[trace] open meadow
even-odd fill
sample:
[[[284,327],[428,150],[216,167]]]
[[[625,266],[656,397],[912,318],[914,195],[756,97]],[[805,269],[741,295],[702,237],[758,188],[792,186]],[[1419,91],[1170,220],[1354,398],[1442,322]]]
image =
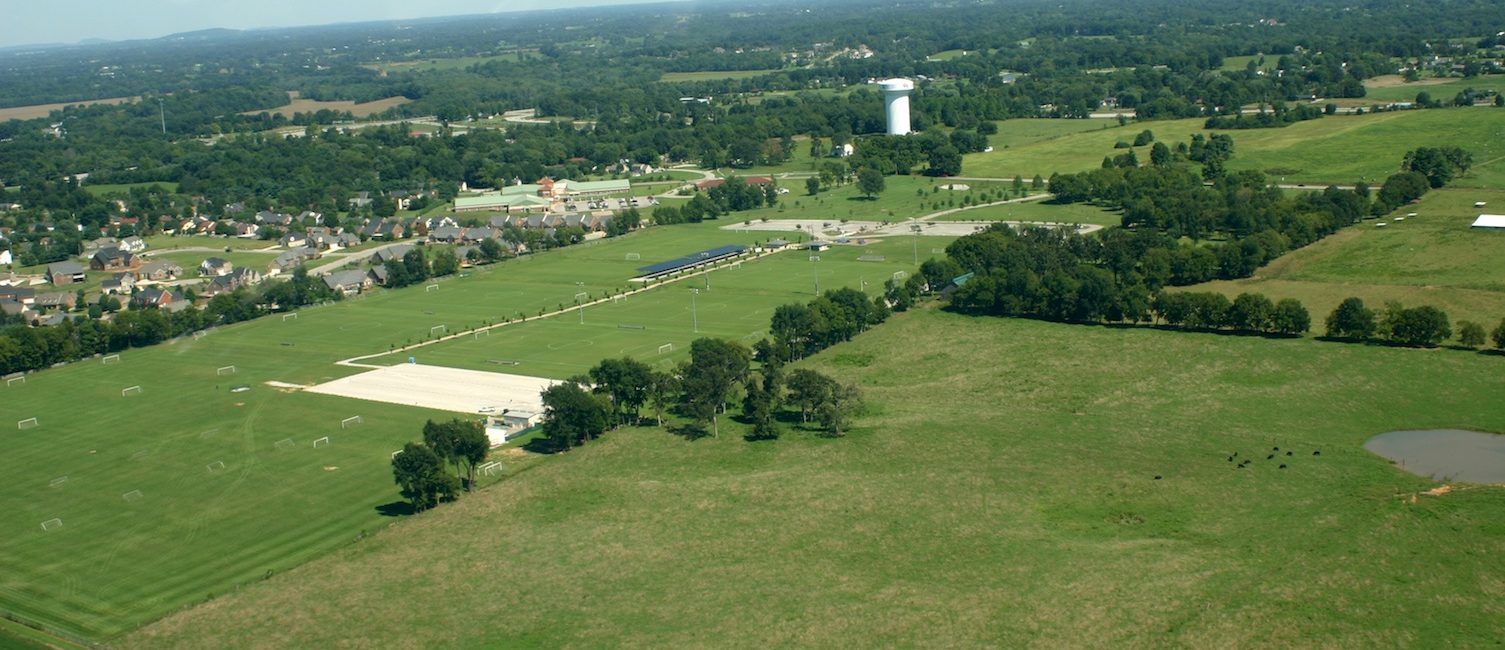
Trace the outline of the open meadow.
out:
[[[1122,220],[1118,212],[1086,203],[1058,204],[1043,200],[975,208],[949,213],[935,217],[935,221],[1020,221],[1058,223],[1076,223],[1118,226]]]
[[[11,446],[0,467],[16,488],[0,497],[0,528],[15,532],[0,539],[0,610],[74,638],[105,640],[159,616],[304,562],[391,522],[390,515],[402,511],[390,475],[389,453],[418,436],[424,420],[453,414],[299,392],[266,382],[302,386],[359,372],[334,361],[430,339],[439,324],[449,333],[569,304],[578,290],[597,296],[625,289],[640,266],[731,243],[754,244],[772,234],[723,231],[711,223],[659,229],[493,265],[428,285],[374,293],[351,300],[210,330],[205,335],[120,353],[118,361],[95,358],[35,373],[0,389],[0,411],[8,414]],[[751,315],[746,331],[764,328],[769,314],[755,311],[784,301],[805,300],[804,254],[788,253],[711,274],[705,314],[708,329]],[[860,269],[873,269],[869,290],[895,268],[914,269],[906,256],[889,255],[889,264],[856,262],[851,248],[833,253],[822,287],[861,282]],[[632,305],[664,305],[639,321],[678,310],[686,292],[676,283],[631,297]],[[618,351],[575,345],[554,372],[571,375]],[[559,344],[572,344],[572,313],[517,328],[525,337],[553,327]],[[480,340],[507,348],[510,326]],[[508,456],[506,473],[538,459]],[[488,370],[535,372],[533,365],[515,369],[487,366]],[[687,324],[673,340],[689,343]],[[429,362],[429,347],[413,352]]]
[[[1190,290],[1213,290],[1233,296],[1241,292],[1263,292],[1273,299],[1292,297],[1302,300],[1314,316],[1314,329],[1320,333],[1322,319],[1344,299],[1357,295],[1373,309],[1382,308],[1386,301],[1398,301],[1410,307],[1428,303],[1443,309],[1455,320],[1466,319],[1492,327],[1505,317],[1505,268],[1499,261],[1505,257],[1505,234],[1469,228],[1482,209],[1472,207],[1476,201],[1505,206],[1505,190],[1445,189],[1432,191],[1417,204],[1400,208],[1391,216],[1358,224],[1278,259],[1244,280],[1213,282],[1186,288]]]
[[[1505,386],[1500,357],[1328,343],[974,318],[926,310],[906,314],[804,363],[862,386],[868,407],[846,439],[819,438],[787,421],[783,440],[749,444],[728,424],[720,437],[690,441],[653,428],[620,430],[461,502],[394,525],[352,546],[141,629],[119,641],[123,647],[526,646],[916,646],[943,640],[957,645],[1374,647],[1447,639],[1456,646],[1487,645],[1500,638],[1505,586],[1497,559],[1505,550],[1505,489],[1465,486],[1439,497],[1418,494],[1436,485],[1359,448],[1368,437],[1384,431],[1436,427],[1505,431],[1505,414],[1494,402]],[[1237,470],[1232,453],[1254,464]]]
[[[351,113],[357,118],[364,118],[411,101],[407,97],[397,96],[361,103],[345,100],[326,101],[301,98],[297,91],[288,91],[289,103],[280,107],[264,110],[246,111],[241,114],[256,114],[264,112],[279,114],[290,119],[297,113],[312,113],[320,110],[347,111]]]

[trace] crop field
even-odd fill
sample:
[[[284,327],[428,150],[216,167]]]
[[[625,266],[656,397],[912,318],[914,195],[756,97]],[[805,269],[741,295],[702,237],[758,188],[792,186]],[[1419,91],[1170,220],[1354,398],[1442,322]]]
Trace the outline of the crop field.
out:
[[[1489,75],[1470,79],[1454,78],[1427,78],[1414,82],[1406,83],[1398,76],[1383,76],[1366,81],[1366,100],[1394,102],[1406,102],[1413,101],[1419,92],[1427,92],[1436,100],[1449,104],[1457,93],[1466,89],[1505,91],[1505,79],[1497,75]]]
[[[373,62],[361,66],[369,69],[384,73],[397,72],[416,72],[438,70],[461,70],[474,65],[496,61],[498,62],[515,63],[535,58],[536,50],[518,50],[495,55],[483,56],[466,56],[446,58]]]
[[[788,422],[781,441],[748,444],[729,423],[720,437],[689,441],[658,429],[621,430],[459,503],[392,526],[357,545],[144,628],[120,641],[123,647],[399,645],[426,646],[674,646],[724,642],[752,646],[916,646],[942,639],[962,645],[1363,647],[1442,637],[1457,645],[1487,645],[1498,639],[1502,590],[1497,558],[1505,551],[1505,489],[1466,487],[1438,497],[1417,494],[1435,485],[1359,448],[1365,438],[1389,430],[1455,426],[1486,431],[1505,431],[1505,413],[1494,402],[1505,386],[1498,357],[1325,343],[985,319],[919,310],[806,362],[861,386],[869,406],[846,439],[820,439]],[[449,625],[411,602],[442,602]],[[1241,470],[1225,458],[1236,452],[1254,464]]]
[[[85,190],[97,196],[105,196],[113,194],[126,195],[133,188],[147,188],[158,186],[170,193],[177,193],[178,182],[166,181],[158,182],[127,183],[115,184],[89,184],[84,186]]]
[[[53,111],[62,109],[68,106],[87,106],[103,104],[108,105],[117,105],[139,100],[139,97],[118,97],[104,99],[10,107],[0,109],[0,122],[13,119],[22,120],[34,119],[46,117]]]
[[[391,521],[398,496],[390,478],[389,453],[418,436],[423,420],[454,415],[287,390],[265,382],[307,385],[358,372],[334,361],[428,339],[435,324],[454,332],[571,303],[577,290],[597,295],[626,288],[637,267],[727,243],[751,244],[772,234],[721,231],[713,223],[662,228],[495,265],[426,286],[378,292],[352,300],[211,330],[206,335],[121,353],[118,363],[92,359],[28,375],[24,383],[0,387],[0,411],[10,415],[9,451],[0,462],[0,472],[17,487],[0,497],[0,529],[15,532],[0,539],[0,609],[76,637],[106,639],[179,608],[321,555]],[[716,329],[770,303],[807,299],[802,268],[811,264],[800,254],[800,265],[773,258],[711,274],[707,303],[705,327]],[[832,252],[823,289],[868,277],[870,291],[909,258],[890,254],[890,264],[856,262],[853,248]],[[599,347],[572,347],[558,366],[581,370],[616,352]],[[632,304],[675,304],[687,293],[678,284],[631,297]],[[572,313],[519,327],[527,346],[537,347],[540,325],[568,329]],[[734,301],[740,276],[750,285],[790,286]],[[507,349],[510,326],[482,339]],[[538,460],[508,456],[507,472]],[[746,322],[748,332],[767,326],[767,313]],[[342,419],[361,415],[361,425],[342,429]],[[571,343],[575,330],[558,332],[560,343]],[[429,347],[413,352],[429,361]],[[690,340],[689,326],[675,341]]]
[[[667,83],[701,81],[711,81],[745,79],[768,74],[779,71],[774,69],[757,69],[753,70],[698,71],[688,72],[664,72],[659,81]]]
[[[1317,184],[1367,182],[1376,186],[1397,169],[1406,151],[1422,146],[1456,145],[1472,151],[1476,169],[1453,184],[1466,187],[1505,187],[1505,111],[1482,107],[1381,113],[1358,116],[1337,116],[1297,123],[1284,128],[1225,131],[1234,139],[1235,150],[1228,169],[1280,170],[1270,173],[1276,182]],[[1148,128],[1160,139],[1170,144],[1189,141],[1192,133],[1206,133],[1201,119],[1133,123],[1123,127],[1079,133],[1025,145],[965,156],[965,176],[1010,177],[1021,175],[1027,179],[1037,173],[1048,178],[1053,172],[1080,172],[1098,167],[1104,157],[1124,152],[1112,148],[1115,142]],[[1148,147],[1135,148],[1140,160],[1148,160]]]
[[[1314,328],[1320,332],[1322,319],[1345,298],[1357,295],[1372,308],[1381,308],[1385,302],[1394,300],[1410,306],[1430,304],[1440,307],[1455,320],[1466,319],[1492,326],[1505,317],[1505,267],[1498,261],[1505,257],[1505,238],[1502,233],[1474,230],[1468,227],[1482,210],[1472,207],[1477,200],[1493,205],[1505,205],[1505,191],[1443,188],[1429,193],[1419,204],[1403,207],[1383,221],[1383,229],[1368,222],[1348,228],[1308,247],[1282,257],[1257,272],[1254,278],[1197,285],[1194,290],[1217,290],[1231,296],[1246,291],[1264,293],[1274,299],[1290,297],[1302,300],[1314,316]],[[1413,212],[1418,215],[1397,223],[1393,218]]]
[[[1121,217],[1118,212],[1083,203],[1075,204],[1057,204],[1044,201],[1025,202],[969,209],[935,217],[936,221],[987,221],[991,220],[1060,223],[1078,223],[1116,226],[1121,224]]]

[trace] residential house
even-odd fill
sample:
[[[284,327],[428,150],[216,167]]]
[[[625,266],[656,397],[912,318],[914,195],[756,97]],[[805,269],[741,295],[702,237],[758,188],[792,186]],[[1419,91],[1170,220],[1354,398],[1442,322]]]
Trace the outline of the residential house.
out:
[[[133,253],[139,253],[147,250],[147,244],[144,239],[138,236],[130,236],[121,240],[119,244],[119,248],[127,252]]]
[[[299,220],[305,222],[311,221],[316,222],[322,222],[323,218],[323,214],[319,212],[314,211],[304,210],[298,217]]]
[[[36,313],[23,304],[17,301],[0,298],[0,313],[13,317],[18,316],[29,322],[36,317]]]
[[[207,285],[202,295],[208,297],[231,291],[243,286],[254,285],[262,280],[262,275],[253,269],[247,268],[239,268],[226,274],[214,277]]]
[[[0,288],[0,300],[5,300],[14,301],[20,304],[29,306],[35,302],[36,296],[36,291],[30,288],[18,286],[4,286]]]
[[[132,292],[136,285],[137,279],[135,274],[130,272],[115,273],[111,278],[107,279],[102,282],[101,289],[104,293],[111,294],[128,294]]]
[[[403,225],[399,220],[389,218],[380,220],[368,219],[361,233],[368,239],[379,239],[394,240],[401,239],[406,231]]]
[[[198,271],[201,276],[223,276],[229,274],[234,270],[234,265],[229,261],[221,258],[211,257],[204,260],[198,267]]]
[[[293,219],[292,215],[267,211],[260,211],[255,216],[256,223],[263,225],[281,227],[286,227],[292,223]]]
[[[259,225],[254,223],[248,223],[234,222],[232,225],[236,237],[250,239],[256,237],[259,230]]]
[[[37,295],[34,304],[35,307],[40,310],[70,310],[74,308],[77,300],[77,296],[75,292],[55,292]]]
[[[304,233],[292,232],[288,232],[278,240],[279,246],[291,249],[305,247],[308,243],[308,237]]]
[[[269,274],[273,275],[283,272],[289,272],[306,261],[318,258],[320,252],[310,247],[301,247],[292,249],[278,255],[269,266]]]
[[[90,269],[95,270],[133,270],[139,268],[141,264],[140,258],[133,254],[120,248],[104,248],[97,251],[90,259]]]
[[[430,242],[451,243],[458,243],[464,235],[465,230],[456,226],[443,226],[430,231],[428,238]]]
[[[384,265],[378,265],[370,268],[367,272],[368,276],[374,284],[385,286],[388,280],[388,271]]]
[[[161,282],[175,279],[183,273],[183,268],[170,260],[160,260],[143,264],[138,273],[140,279]]]
[[[366,272],[358,270],[347,270],[328,274],[323,276],[323,280],[329,288],[347,295],[353,295],[371,287],[373,283],[371,276]]]
[[[156,288],[149,288],[136,293],[131,299],[131,303],[133,307],[148,307],[165,308],[170,304],[178,301],[178,297],[169,290]]]
[[[47,266],[47,275],[50,282],[55,285],[64,285],[79,282],[84,282],[86,278],[85,270],[79,263],[70,260],[52,263]]]
[[[401,244],[385,247],[377,250],[373,256],[376,264],[379,265],[384,264],[389,261],[401,261],[404,256],[409,252],[416,248],[410,244]]]

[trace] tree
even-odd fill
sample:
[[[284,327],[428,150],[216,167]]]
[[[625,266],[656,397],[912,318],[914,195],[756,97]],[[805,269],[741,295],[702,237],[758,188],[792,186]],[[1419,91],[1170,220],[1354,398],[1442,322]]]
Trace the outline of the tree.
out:
[[[456,421],[437,423],[432,420],[427,420],[422,431],[424,444],[434,452],[438,457],[454,466],[458,475],[460,463],[457,453],[458,443],[457,429],[453,425]]]
[[[456,457],[465,468],[467,477],[466,484],[467,490],[473,490],[476,480],[476,472],[479,465],[485,461],[491,446],[481,421],[468,421],[456,419],[452,423],[454,431],[453,452]]]
[[[630,357],[624,357],[620,359],[605,359],[589,371],[591,381],[595,384],[597,392],[607,395],[623,419],[630,415],[635,422],[641,408],[647,400],[653,372],[652,368],[646,364]]]
[[[681,374],[683,400],[687,411],[699,421],[711,423],[713,436],[719,434],[719,424],[718,413],[724,412],[726,404],[731,398],[733,389],[738,385],[746,383],[751,361],[751,352],[742,344],[713,338],[701,338],[692,342],[690,360]]]
[[[438,250],[435,254],[432,266],[433,270],[432,273],[434,277],[442,277],[454,274],[459,270],[459,261],[453,250],[447,248]]]
[[[1156,141],[1153,132],[1147,129],[1137,134],[1133,142],[1133,146],[1144,146]]]
[[[1484,344],[1486,339],[1486,333],[1482,325],[1474,322],[1465,320],[1458,323],[1458,339],[1461,345],[1471,348],[1476,348]]]
[[[1373,337],[1376,332],[1375,314],[1365,306],[1362,300],[1356,297],[1350,297],[1342,302],[1328,317],[1326,321],[1326,335],[1330,337],[1365,340]]]
[[[963,159],[960,151],[955,147],[949,144],[945,144],[932,149],[928,155],[928,167],[926,174],[932,176],[955,176],[961,173]],[[859,187],[867,194],[865,187],[861,184],[863,180],[859,171]],[[881,184],[871,193],[874,194],[881,192],[883,188]],[[882,180],[881,173],[877,177]]]
[[[857,186],[860,192],[866,197],[872,199],[885,190],[885,180],[883,174],[879,171],[875,169],[865,167],[857,171]]]
[[[607,430],[611,416],[611,406],[606,397],[588,392],[577,382],[567,381],[552,386],[541,393],[545,409],[543,431],[555,449],[565,451],[586,441],[599,436]]]
[[[786,381],[786,385],[789,391],[789,401],[800,409],[802,422],[809,422],[823,404],[827,402],[830,394],[836,387],[836,382],[828,377],[814,370],[799,368],[790,373]]]
[[[1258,332],[1262,332],[1272,329],[1275,306],[1269,299],[1262,294],[1241,293],[1236,297],[1227,313],[1227,323],[1232,329]]]
[[[808,194],[812,196],[816,195],[820,192],[821,183],[819,178],[815,176],[812,176],[805,179],[805,184]]]
[[[841,437],[849,424],[852,413],[859,407],[861,399],[859,389],[854,385],[842,385],[831,380],[832,389],[826,394],[826,399],[818,408],[818,417],[828,436],[835,437]]]
[[[1402,308],[1398,305],[1388,306],[1382,329],[1390,341],[1405,345],[1425,347],[1433,347],[1452,336],[1450,321],[1445,312],[1431,305],[1425,305],[1413,308]]]
[[[779,406],[781,375],[778,365],[768,364],[762,367],[760,380],[754,380],[747,383],[743,404],[743,414],[753,423],[753,429],[747,437],[751,440],[771,440],[779,437],[779,431],[775,417]]]
[[[1491,332],[1491,338],[1497,349],[1505,350],[1505,319],[1502,319],[1499,325]]]
[[[415,511],[421,511],[434,507],[442,498],[453,497],[458,491],[458,479],[444,471],[441,458],[425,445],[410,442],[405,444],[401,452],[392,458],[392,464],[395,483],[400,487],[401,495],[411,503]]]
[[[1273,328],[1275,332],[1288,335],[1298,335],[1310,330],[1310,317],[1308,312],[1301,302],[1292,298],[1285,298],[1276,303],[1273,318]]]
[[[664,416],[679,390],[679,379],[671,373],[659,371],[653,371],[650,376],[650,380],[646,392],[647,403],[653,410],[657,426],[662,426],[664,422]]]
[[[1170,165],[1172,161],[1172,154],[1170,148],[1163,142],[1155,142],[1151,148],[1150,157],[1151,164],[1156,167],[1165,167]]]

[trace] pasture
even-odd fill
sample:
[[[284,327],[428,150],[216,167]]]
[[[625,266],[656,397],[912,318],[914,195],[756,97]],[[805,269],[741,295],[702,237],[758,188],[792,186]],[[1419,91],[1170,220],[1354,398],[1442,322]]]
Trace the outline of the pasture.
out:
[[[1366,99],[1376,101],[1413,102],[1419,92],[1427,92],[1433,99],[1450,104],[1456,94],[1466,89],[1483,90],[1492,90],[1496,92],[1505,92],[1505,79],[1498,75],[1482,76],[1470,79],[1429,77],[1413,82],[1405,82],[1398,76],[1387,75],[1366,81]]]
[[[61,110],[69,106],[89,106],[101,104],[108,105],[115,105],[138,101],[140,97],[117,97],[103,99],[9,107],[0,109],[0,121],[37,119],[47,117],[54,111]]]
[[[1368,221],[1343,230],[1312,245],[1279,258],[1259,271],[1250,279],[1209,283],[1187,288],[1193,290],[1215,290],[1232,296],[1242,292],[1262,292],[1274,299],[1290,297],[1302,300],[1314,316],[1314,329],[1321,333],[1322,321],[1345,297],[1360,296],[1373,309],[1382,308],[1385,302],[1394,300],[1410,306],[1430,304],[1440,307],[1454,320],[1465,319],[1492,326],[1505,317],[1505,268],[1498,262],[1505,254],[1505,237],[1500,233],[1469,229],[1469,225],[1482,210],[1472,207],[1475,201],[1486,201],[1491,205],[1505,205],[1505,191],[1443,188],[1429,193],[1420,203],[1403,207],[1381,221]],[[1414,212],[1418,215],[1397,223],[1393,218]]]
[[[1500,635],[1504,489],[1467,486],[1442,496],[1419,495],[1435,485],[1359,448],[1380,431],[1445,426],[1502,432],[1505,415],[1493,402],[1505,387],[1497,357],[1284,340],[973,318],[919,310],[805,362],[861,386],[869,406],[846,439],[819,439],[788,422],[782,440],[748,444],[726,423],[720,437],[689,441],[656,428],[620,430],[452,506],[397,524],[354,546],[146,627],[121,640],[122,647],[523,646],[918,646],[941,640],[968,646],[1166,647],[1192,646],[1366,647],[1440,638],[1459,646],[1492,644]],[[443,613],[411,605],[444,601]],[[1233,453],[1253,464],[1237,470]]]
[[[90,359],[28,375],[23,383],[0,387],[0,411],[9,415],[10,445],[0,470],[15,486],[0,498],[0,529],[15,532],[0,539],[0,610],[74,637],[105,640],[178,608],[210,598],[328,552],[392,521],[389,515],[402,511],[389,469],[389,452],[418,437],[423,421],[454,414],[307,393],[265,383],[308,385],[359,372],[334,361],[429,339],[436,324],[452,332],[572,303],[574,293],[625,289],[637,267],[719,245],[763,241],[771,234],[721,231],[713,223],[658,229],[476,269],[427,287],[377,291],[359,298],[211,330],[206,335],[121,353],[119,364]],[[797,272],[749,262],[743,269],[715,272],[710,295],[735,294],[734,281],[720,287],[723,274],[766,275],[765,283],[796,282]],[[579,371],[611,353],[598,348],[572,347],[566,359]],[[667,285],[632,299],[672,301],[685,293],[680,285]],[[834,258],[823,289],[858,276]],[[753,310],[763,303],[723,301],[719,311]],[[538,460],[530,456],[506,456],[507,473]],[[501,345],[513,331],[509,326],[484,339]],[[362,425],[342,429],[342,419],[361,415]],[[557,327],[571,324],[568,314],[545,321]],[[707,304],[707,327],[717,323],[716,308]],[[767,315],[761,315],[747,330],[766,326]],[[19,421],[35,417],[39,426],[22,428]],[[792,285],[786,295],[800,299]]]
[[[1064,136],[1089,131],[1123,128],[1119,136],[1131,138],[1137,131],[1129,133],[1127,127],[1120,127],[1115,119],[1068,119],[1022,118],[997,121],[998,133],[988,136],[989,144],[997,150],[1050,140]]]
[[[666,83],[747,79],[770,74],[779,71],[774,69],[756,69],[752,70],[739,70],[675,72],[664,72],[658,81]]]
[[[781,196],[780,206],[732,213],[721,218],[727,221],[754,221],[764,218],[772,219],[789,218],[842,220],[893,221],[919,217],[939,211],[960,206],[969,195],[975,203],[983,202],[983,192],[996,192],[1013,187],[1010,182],[966,181],[969,190],[942,189],[948,180],[919,176],[885,176],[886,189],[871,199],[863,196],[854,182],[832,187],[812,196],[806,192],[803,179],[778,179],[778,185],[791,191]]]
[[[150,188],[154,186],[160,187],[170,193],[177,193],[178,182],[166,181],[158,182],[127,183],[115,184],[88,184],[84,186],[85,190],[97,196],[122,195],[127,195],[130,190],[137,188]]]
[[[935,217],[935,221],[1017,221],[1059,223],[1077,223],[1116,226],[1121,225],[1121,215],[1117,212],[1086,203],[1070,204],[1058,204],[1045,201],[1024,202],[968,209]]]

